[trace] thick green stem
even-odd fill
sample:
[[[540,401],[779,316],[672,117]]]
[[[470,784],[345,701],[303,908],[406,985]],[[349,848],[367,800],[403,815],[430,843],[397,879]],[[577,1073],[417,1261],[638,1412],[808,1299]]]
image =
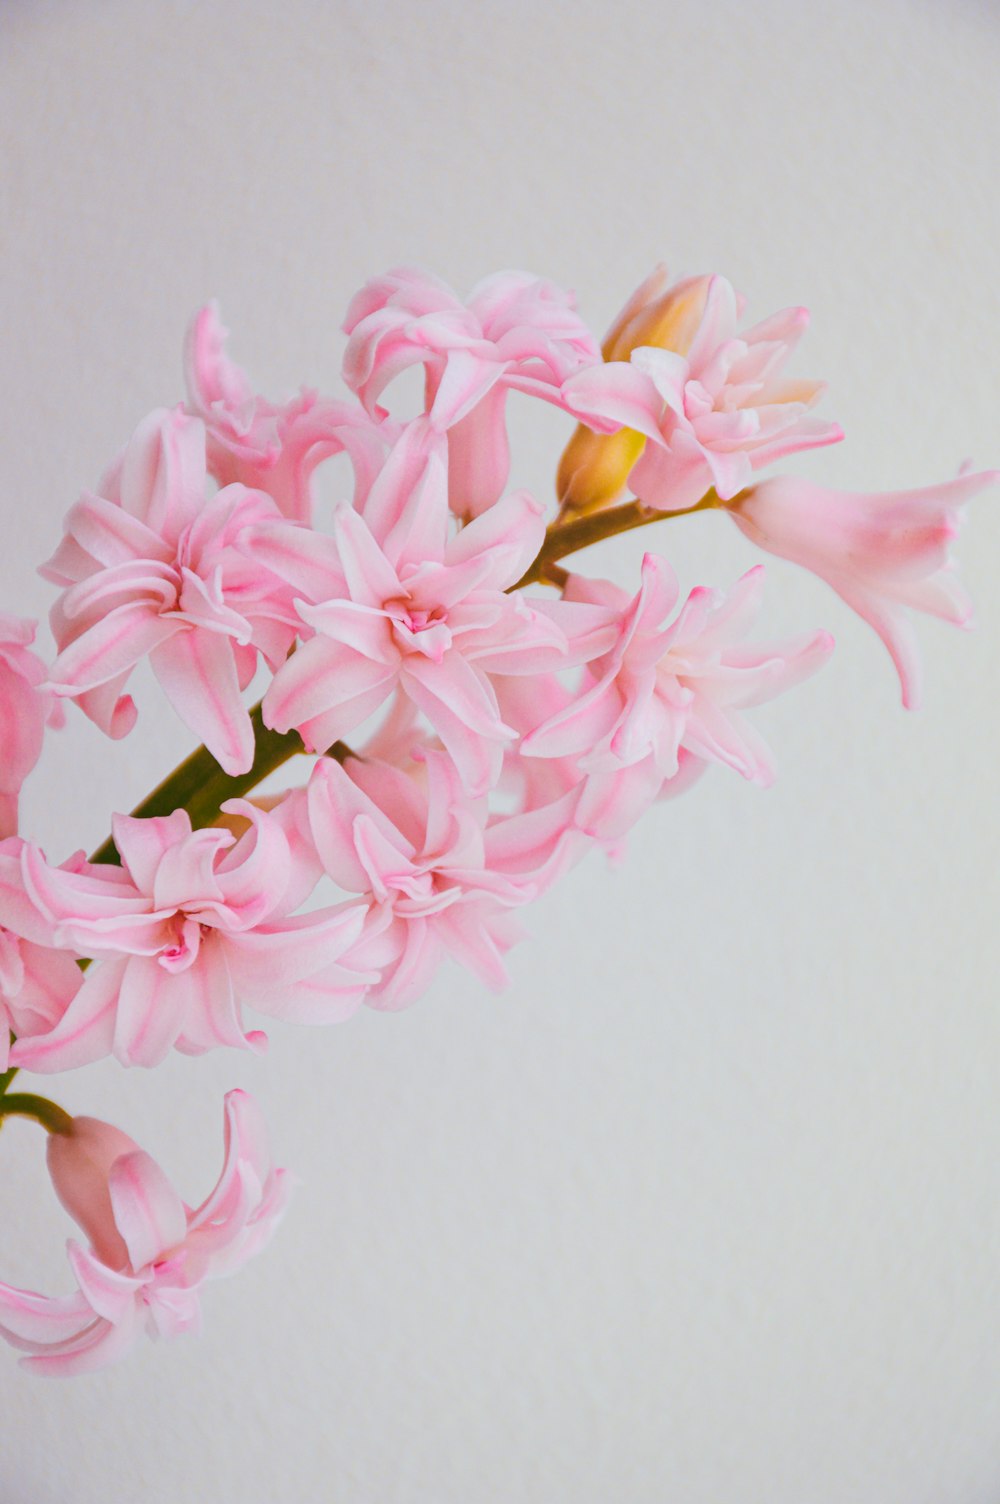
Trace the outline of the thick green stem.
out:
[[[0,1100],[0,1123],[8,1116],[20,1116],[32,1119],[40,1123],[50,1134],[69,1135],[73,1130],[73,1118],[56,1104],[45,1098],[31,1093],[14,1093],[4,1095]]]

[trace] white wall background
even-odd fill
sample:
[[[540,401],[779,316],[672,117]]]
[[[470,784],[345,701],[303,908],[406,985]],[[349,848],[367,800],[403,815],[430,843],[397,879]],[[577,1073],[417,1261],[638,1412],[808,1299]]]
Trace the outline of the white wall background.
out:
[[[926,624],[927,709],[905,717],[884,652],[823,587],[773,562],[766,634],[829,625],[840,649],[822,677],[760,714],[782,771],[767,795],[719,772],[639,827],[620,871],[592,859],[530,916],[536,938],[513,954],[513,988],[497,1000],[454,971],[412,1010],[315,1033],[275,1027],[270,1059],[176,1059],[152,1075],[100,1066],[58,1083],[67,1106],[120,1120],[196,1199],[216,1174],[222,1090],[240,1081],[263,1097],[279,1158],[302,1175],[292,1212],[265,1257],[207,1293],[205,1337],[140,1350],[124,1367],[66,1385],[31,1380],[0,1353],[2,1504],[286,1504],[992,1504],[1000,1495],[1000,1042],[997,815],[1000,520],[996,495],[974,506],[961,551],[981,619],[972,637]],[[0,11],[1,606],[44,616],[52,593],[31,571],[55,544],[63,512],[151,406],[180,397],[180,335],[194,306],[217,294],[241,358],[269,393],[337,383],[342,309],[363,278],[401,259],[421,261],[463,288],[499,267],[523,266],[572,285],[599,331],[650,264],[725,271],[749,294],[752,316],[804,301],[816,315],[798,370],[826,377],[849,443],[801,462],[810,474],[862,489],[918,484],[1000,456],[997,293],[1000,12],[994,0],[878,0],[663,3],[250,0],[6,0]],[[114,747],[76,716],[27,797],[28,825],[55,856],[102,838],[112,807],[129,808],[189,747],[184,731],[149,693],[134,737]],[[15,1124],[0,1139],[3,1276],[63,1289],[62,1219],[41,1172],[41,1134]],[[685,582],[729,582],[752,561],[748,544],[711,516],[660,533]],[[520,412],[520,477],[545,491],[564,430],[558,415]],[[634,569],[647,536],[606,548],[603,567]]]

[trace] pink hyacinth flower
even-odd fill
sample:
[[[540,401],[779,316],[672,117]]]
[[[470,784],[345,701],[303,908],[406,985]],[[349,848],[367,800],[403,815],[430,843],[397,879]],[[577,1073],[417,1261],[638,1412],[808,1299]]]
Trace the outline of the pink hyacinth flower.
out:
[[[502,955],[522,934],[510,911],[534,897],[538,889],[529,870],[511,871],[512,857],[490,859],[485,800],[471,800],[453,763],[443,752],[424,753],[425,777],[421,778],[384,763],[351,759],[343,767],[326,759],[316,764],[300,814],[324,871],[345,892],[365,900],[366,916],[360,940],[351,953],[352,963],[379,972],[382,980],[365,997],[370,1006],[397,1009],[417,999],[446,955],[450,955],[495,989],[508,981]]]
[[[791,453],[842,439],[840,425],[812,418],[809,413],[826,388],[820,381],[784,379],[782,370],[809,323],[807,309],[786,309],[739,334],[740,301],[728,280],[715,275],[693,281],[685,305],[698,293],[700,318],[684,331],[682,351],[645,345],[632,350],[630,363],[612,360],[572,378],[563,394],[569,404],[586,422],[614,420],[647,440],[628,478],[629,486],[646,505],[667,512],[692,507],[713,487],[721,499],[729,499],[750,482],[753,472]]]
[[[148,820],[115,815],[112,832],[122,860],[121,869],[78,862],[73,870],[49,867],[37,848],[25,845],[20,854],[20,886],[7,860],[0,860],[0,921],[15,932],[42,939],[96,959],[73,1001],[52,1030],[18,1040],[11,1050],[11,1063],[44,1073],[69,1069],[112,1054],[124,1065],[156,1066],[172,1047],[193,1055],[221,1046],[261,1048],[266,1039],[259,1031],[244,1032],[241,1003],[282,1020],[332,1022],[355,1008],[372,978],[337,964],[359,932],[364,913],[348,905],[287,918],[293,886],[292,855],[277,820],[238,799],[222,808],[251,822],[241,837],[218,827],[193,831],[186,811]],[[323,971],[323,988],[309,985],[314,975]]]
[[[203,1204],[192,1210],[182,1201],[157,1163],[125,1134],[109,1124],[87,1117],[74,1118],[70,1134],[49,1136],[48,1167],[58,1197],[87,1236],[88,1246],[68,1240],[68,1259],[79,1288],[73,1295],[50,1297],[0,1284],[0,1335],[25,1354],[22,1365],[41,1375],[67,1377],[100,1369],[121,1358],[143,1334],[155,1340],[201,1330],[200,1289],[205,1280],[233,1273],[267,1242],[286,1207],[290,1188],[289,1172],[272,1167],[264,1122],[252,1097],[238,1089],[225,1097],[225,1147],[222,1174]]]
[[[372,490],[362,516],[348,507],[335,513],[332,550],[320,536],[293,527],[248,542],[254,557],[302,588],[317,603],[297,602],[301,618],[313,634],[280,668],[263,699],[265,724],[283,732],[295,727],[311,750],[324,751],[380,709],[399,688],[431,722],[473,794],[485,793],[499,773],[503,745],[515,734],[503,724],[489,677],[490,673],[534,673],[556,661],[571,663],[571,636],[586,654],[593,648],[585,634],[592,617],[581,608],[507,593],[539,551],[546,530],[540,505],[524,492],[511,494],[458,532],[451,533],[441,440],[420,421],[409,425]]]
[[[309,524],[313,515],[312,478],[319,463],[335,454],[346,453],[355,469],[355,505],[361,505],[384,459],[394,426],[378,422],[358,403],[326,399],[308,390],[284,404],[276,404],[254,392],[244,372],[224,353],[228,331],[222,326],[217,305],[213,302],[198,310],[189,328],[185,345],[185,367],[189,399],[187,409],[205,423],[209,471],[222,486],[237,483],[269,494],[285,517]]]
[[[37,762],[41,752],[45,726],[62,724],[62,712],[52,695],[39,688],[46,676],[42,661],[31,648],[35,635],[35,623],[0,612],[0,840],[17,834],[19,793],[25,780]]]
[[[179,412],[156,411],[140,424],[119,463],[103,483],[104,495],[87,494],[69,511],[63,543],[41,573],[66,588],[51,612],[59,653],[50,672],[50,686],[58,695],[71,696],[107,734],[119,738],[135,725],[135,705],[122,691],[134,666],[146,656],[177,713],[231,775],[250,768],[254,749],[251,721],[240,694],[255,673],[259,652],[273,668],[283,660],[295,636],[296,619],[287,585],[253,564],[235,547],[243,532],[284,522],[271,498],[238,485],[227,486],[207,501],[203,424]]]
[[[899,675],[904,707],[916,708],[920,697],[921,669],[917,641],[907,610],[921,611],[963,627],[971,623],[972,606],[947,553],[959,526],[959,508],[974,495],[1000,479],[1000,471],[965,473],[949,482],[910,491],[863,494],[827,489],[787,475],[756,485],[730,513],[749,540],[771,553],[801,565],[825,580],[878,634],[888,650]]]
[[[547,827],[557,818],[587,845],[596,844],[615,860],[622,854],[624,837],[656,800],[681,794],[696,781],[707,764],[681,748],[677,774],[666,780],[651,756],[604,772],[585,772],[577,753],[546,757],[524,754],[521,745],[506,752],[501,789],[516,802],[519,820],[539,819]],[[530,678],[495,680],[504,717],[519,730],[522,737],[569,711],[580,696],[551,675],[537,675]],[[583,854],[578,847],[572,848],[574,857]],[[621,618],[617,607],[613,612],[616,622]]]
[[[682,754],[727,765],[764,787],[773,780],[772,760],[764,742],[739,712],[774,697],[819,669],[832,649],[832,638],[823,631],[784,645],[747,644],[741,640],[759,610],[763,581],[762,567],[749,571],[727,596],[701,586],[692,591],[672,622],[666,622],[680,600],[676,577],[665,560],[648,552],[643,559],[641,588],[631,600],[613,584],[572,576],[566,590],[572,598],[621,606],[621,623],[616,647],[589,666],[590,686],[522,740],[521,749],[526,756],[577,757],[584,772],[608,774],[650,758],[661,781],[679,775]]]
[[[426,406],[434,427],[448,432],[450,501],[457,514],[474,518],[497,501],[506,483],[510,463],[504,409],[508,390],[518,390],[562,405],[561,386],[568,376],[600,359],[597,342],[576,313],[573,295],[550,282],[519,272],[501,272],[477,284],[465,305],[443,281],[418,269],[400,266],[367,283],[352,299],[343,326],[350,337],[344,359],[344,378],[373,414],[382,391],[398,373],[416,364],[425,367]]]

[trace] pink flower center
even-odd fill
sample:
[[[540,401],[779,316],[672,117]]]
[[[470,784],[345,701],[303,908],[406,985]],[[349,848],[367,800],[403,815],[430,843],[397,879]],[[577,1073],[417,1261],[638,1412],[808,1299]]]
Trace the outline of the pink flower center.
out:
[[[433,913],[449,906],[461,896],[462,890],[448,873],[436,868],[430,868],[422,871],[383,876],[385,888],[399,895],[393,906],[398,914],[411,917]]]
[[[171,923],[171,932],[168,944],[162,948],[157,957],[160,965],[172,975],[188,969],[197,959],[202,940],[210,927],[200,923],[180,909]]]
[[[452,636],[447,620],[447,610],[441,606],[422,608],[415,605],[410,598],[386,601],[383,608],[392,622],[393,634],[398,645],[403,651],[409,653],[418,652],[439,663],[446,650],[451,646]]]

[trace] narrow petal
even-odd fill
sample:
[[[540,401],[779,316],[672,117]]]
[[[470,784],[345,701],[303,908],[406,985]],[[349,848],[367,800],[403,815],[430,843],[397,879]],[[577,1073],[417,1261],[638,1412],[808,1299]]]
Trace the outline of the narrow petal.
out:
[[[179,632],[154,650],[150,660],[154,673],[175,710],[194,735],[209,748],[225,772],[232,776],[249,771],[253,761],[254,739],[249,714],[242,700],[236,663],[231,642],[217,633],[191,628]]]
[[[57,657],[50,670],[49,687],[59,695],[74,695],[119,677],[157,647],[182,630],[180,623],[168,617],[161,617],[145,601],[116,607],[64,648]]]

